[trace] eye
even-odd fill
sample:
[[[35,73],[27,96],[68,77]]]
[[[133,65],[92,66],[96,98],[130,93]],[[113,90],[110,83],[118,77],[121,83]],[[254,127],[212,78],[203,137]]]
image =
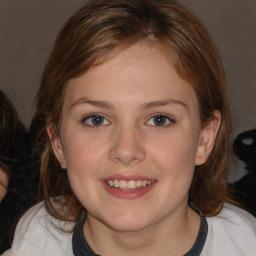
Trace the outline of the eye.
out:
[[[152,116],[147,123],[148,125],[155,126],[167,126],[175,122],[174,121],[171,117],[170,117],[166,115],[162,114],[157,114],[153,116]]]
[[[88,116],[84,118],[83,117],[82,123],[86,123],[86,125],[91,126],[105,126],[110,124],[110,123],[104,116],[97,114],[92,114]]]

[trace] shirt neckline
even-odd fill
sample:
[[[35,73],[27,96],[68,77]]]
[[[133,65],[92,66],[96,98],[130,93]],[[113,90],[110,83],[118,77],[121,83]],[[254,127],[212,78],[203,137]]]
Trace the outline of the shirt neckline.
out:
[[[99,255],[94,253],[93,251],[87,242],[84,236],[83,231],[83,226],[86,216],[85,212],[83,212],[83,213],[78,220],[75,226],[73,233],[72,241],[72,245],[74,256],[101,256]],[[196,240],[193,246],[184,256],[196,256],[200,255],[205,243],[208,231],[208,226],[206,218],[203,216],[201,216],[201,220],[200,227]]]

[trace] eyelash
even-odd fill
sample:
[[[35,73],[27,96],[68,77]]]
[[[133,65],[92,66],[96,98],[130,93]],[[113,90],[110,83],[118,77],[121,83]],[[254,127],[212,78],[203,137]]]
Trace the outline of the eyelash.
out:
[[[84,117],[81,121],[82,124],[84,124],[89,127],[98,128],[102,126],[106,126],[110,124],[110,121],[107,120],[103,115],[96,113],[95,113]],[[93,122],[92,118],[94,118],[95,117],[101,118],[103,119],[103,123],[97,124],[93,124]],[[109,122],[107,124],[104,124],[105,121]],[[91,122],[89,124],[88,120],[90,120],[91,118]]]
[[[95,113],[85,116],[81,121],[81,123],[84,124],[89,127],[95,128],[99,128],[102,126],[106,126],[110,124],[110,120],[109,122],[102,114]],[[170,125],[175,123],[175,120],[171,117],[165,114],[159,113],[152,115],[148,121],[145,123],[148,124],[150,126],[154,126],[158,128],[163,127],[167,127]],[[157,117],[160,118],[165,119],[161,121],[163,121],[163,124],[157,124],[153,121],[154,122],[153,124],[149,124],[150,120],[152,120]],[[92,118],[101,118],[101,122],[98,123],[100,124],[95,124]],[[91,119],[91,121],[89,122],[87,121]],[[104,124],[104,122],[107,122],[107,124]],[[167,124],[165,123],[168,122]]]
[[[160,125],[155,124],[157,123],[151,124],[150,125],[150,126],[154,126],[158,128],[165,127],[171,126],[170,125],[175,123],[175,120],[171,117],[165,114],[160,113],[156,113],[158,114],[155,114],[152,116],[150,118],[146,123],[149,123],[149,121],[155,119],[153,118],[161,117],[159,118],[164,118],[164,124]],[[166,124],[167,121],[170,122]]]

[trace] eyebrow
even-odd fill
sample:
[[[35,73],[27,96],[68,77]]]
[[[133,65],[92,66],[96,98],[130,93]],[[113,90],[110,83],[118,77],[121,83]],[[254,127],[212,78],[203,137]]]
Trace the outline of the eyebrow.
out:
[[[109,102],[105,101],[94,100],[83,97],[81,98],[80,98],[71,104],[70,109],[78,105],[83,104],[89,104],[96,107],[108,109],[114,109],[114,105]],[[184,102],[179,100],[173,99],[165,99],[167,100],[151,101],[153,102],[144,103],[141,108],[144,109],[148,109],[161,106],[165,106],[175,104],[180,105],[187,109],[188,107]]]
[[[110,102],[95,100],[88,99],[84,97],[80,98],[71,104],[70,109],[78,105],[83,104],[89,104],[93,106],[103,108],[110,109],[114,108],[112,104]]]
[[[186,104],[182,101],[174,99],[165,99],[167,100],[154,101],[147,103],[143,104],[143,108],[147,109],[161,106],[165,106],[175,104],[180,105],[187,109],[188,108],[187,104]]]

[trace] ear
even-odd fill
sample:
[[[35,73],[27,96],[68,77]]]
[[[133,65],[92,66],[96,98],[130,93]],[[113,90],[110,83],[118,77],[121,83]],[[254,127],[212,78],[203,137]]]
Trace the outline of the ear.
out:
[[[215,141],[221,122],[221,115],[220,111],[216,110],[215,110],[212,117],[206,125],[202,130],[200,134],[198,147],[197,149],[195,163],[196,166],[204,164],[207,160],[213,148]]]
[[[47,127],[47,132],[51,142],[52,148],[56,157],[58,160],[61,166],[61,168],[65,169],[66,167],[66,163],[64,155],[64,152],[60,137],[58,136],[54,136],[54,129],[52,125],[50,124],[48,124]]]

